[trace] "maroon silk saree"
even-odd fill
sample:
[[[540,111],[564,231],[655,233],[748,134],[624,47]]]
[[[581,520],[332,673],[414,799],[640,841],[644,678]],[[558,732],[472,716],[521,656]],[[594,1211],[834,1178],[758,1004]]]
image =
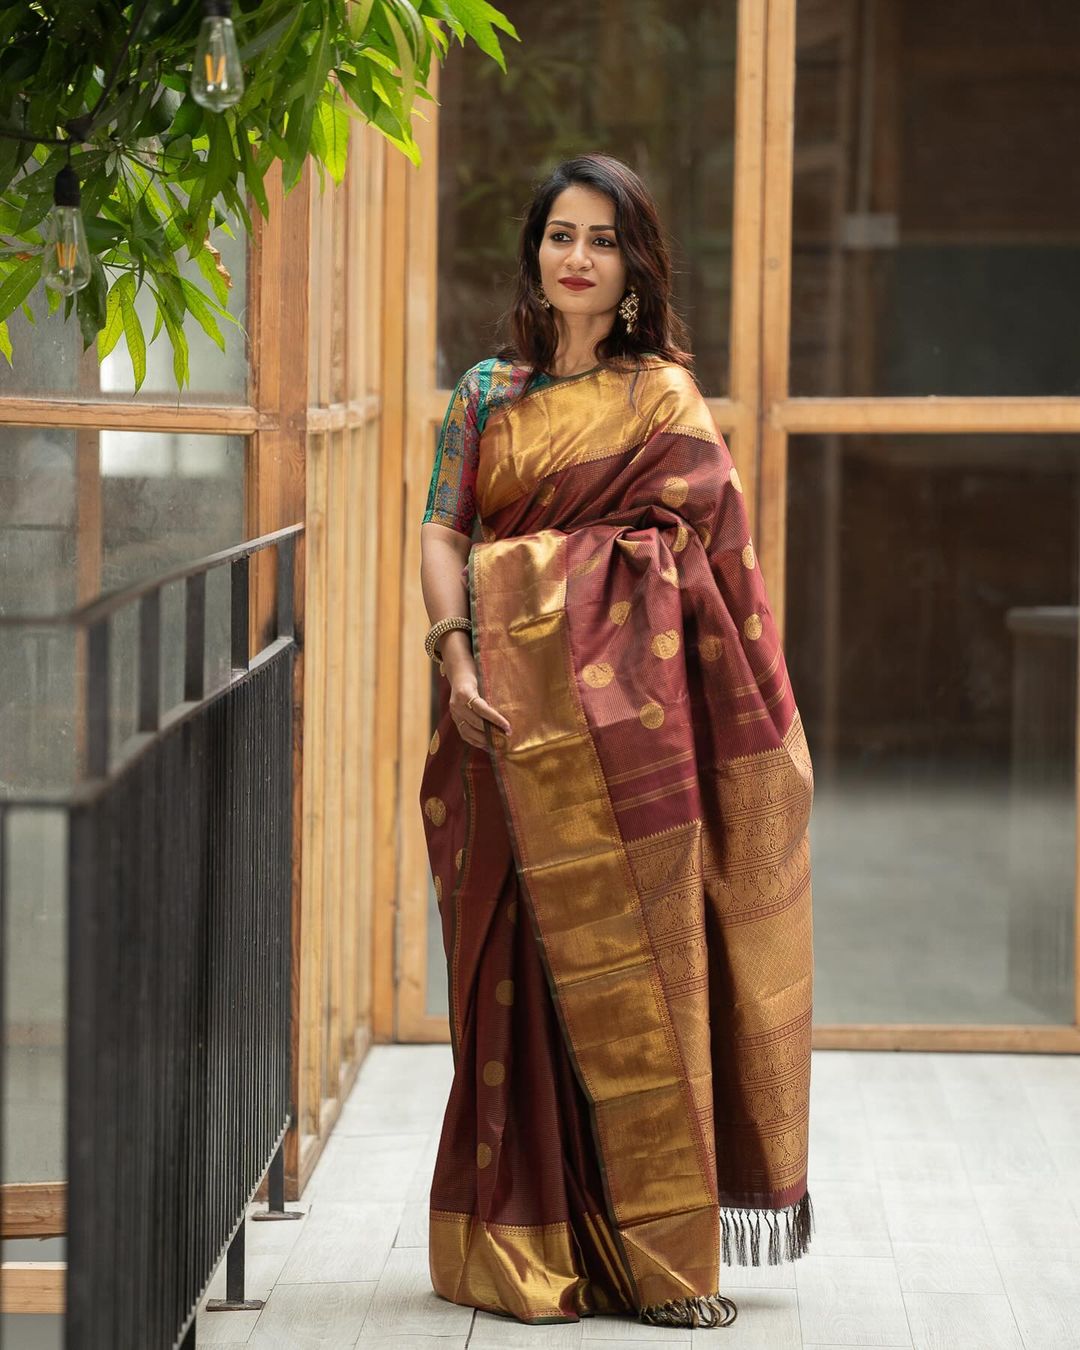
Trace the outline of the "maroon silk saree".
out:
[[[423,775],[421,803],[448,964],[454,1073],[430,1194],[430,1273],[435,1292],[450,1300],[536,1323],[614,1312],[674,1325],[725,1325],[736,1306],[720,1293],[721,1264],[776,1264],[804,1253],[813,1228],[807,1169],[813,966],[809,821],[813,792],[812,764],[749,530],[738,473],[688,372],[653,355],[638,374],[601,370],[539,388],[491,415],[482,438],[476,498],[484,536],[470,551],[468,582],[480,693],[512,723],[509,737],[488,726],[486,751],[464,743],[449,716],[447,682]]]

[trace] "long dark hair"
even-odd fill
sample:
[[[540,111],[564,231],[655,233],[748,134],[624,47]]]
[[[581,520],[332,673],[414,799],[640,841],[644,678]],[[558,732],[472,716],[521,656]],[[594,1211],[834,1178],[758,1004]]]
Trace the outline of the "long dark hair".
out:
[[[641,368],[641,355],[651,351],[694,372],[686,325],[672,307],[670,251],[654,200],[640,178],[621,160],[590,152],[561,162],[536,188],[524,218],[519,241],[518,266],[514,295],[497,328],[504,342],[496,354],[500,358],[533,367],[526,388],[540,371],[548,371],[556,353],[558,336],[553,311],[545,308],[537,297],[540,275],[538,252],[554,198],[572,183],[603,192],[614,204],[617,237],[626,267],[626,286],[635,288],[640,301],[633,331],[628,334],[625,323],[618,314],[609,333],[596,346],[597,361],[603,366],[619,369]]]

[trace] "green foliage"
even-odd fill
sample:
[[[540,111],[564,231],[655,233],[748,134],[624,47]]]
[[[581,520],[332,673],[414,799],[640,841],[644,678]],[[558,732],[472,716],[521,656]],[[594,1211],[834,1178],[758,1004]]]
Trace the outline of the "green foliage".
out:
[[[187,92],[202,8],[196,0],[0,0],[0,129],[43,138],[41,143],[0,135],[0,351],[11,364],[12,348],[6,320],[19,307],[33,321],[30,296],[39,295],[43,221],[51,208],[55,175],[68,157],[68,146],[47,143],[70,133],[71,122],[88,119],[73,137],[71,159],[82,183],[82,209],[93,259],[92,282],[64,305],[64,318],[75,311],[86,348],[95,341],[100,359],[125,335],[137,389],[145,378],[147,341],[133,299],[147,285],[158,308],[152,340],[163,325],[172,344],[177,388],[189,381],[184,319],[188,313],[223,351],[230,279],[212,242],[213,231],[235,219],[250,231],[249,198],[265,218],[269,212],[263,178],[275,160],[281,160],[286,192],[296,186],[308,155],[339,184],[345,173],[351,119],[371,125],[416,165],[421,158],[410,125],[417,100],[432,99],[426,88],[432,58],[445,59],[451,33],[463,46],[467,38],[506,71],[496,29],[518,38],[511,22],[484,0],[237,0],[233,15],[247,82],[240,103],[222,113],[207,112]],[[181,257],[193,258],[207,290],[179,274]],[[133,16],[143,10],[134,38],[125,50]],[[61,297],[45,290],[49,313],[57,310]],[[116,71],[97,113],[98,99]]]

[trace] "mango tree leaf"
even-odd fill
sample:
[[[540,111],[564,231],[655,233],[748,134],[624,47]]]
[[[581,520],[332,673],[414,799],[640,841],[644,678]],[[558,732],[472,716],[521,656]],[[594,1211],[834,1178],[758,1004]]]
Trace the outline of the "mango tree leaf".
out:
[[[498,64],[501,70],[506,73],[505,59],[494,31],[496,26],[519,41],[514,24],[485,0],[454,0],[454,7],[467,33],[481,50]]]
[[[201,327],[223,353],[225,350],[225,339],[205,295],[189,280],[181,277],[181,284],[188,311],[192,314]]]
[[[356,0],[351,7],[349,15],[349,32],[354,41],[360,41],[366,30],[375,0]]]
[[[91,256],[91,276],[88,285],[77,293],[76,306],[85,351],[93,344],[106,319],[106,301],[107,282],[100,259],[96,256]]]
[[[131,273],[125,273],[116,284],[120,289],[120,304],[123,327],[132,364],[136,393],[140,388],[146,376],[146,344],[140,320],[134,305],[135,279]]]
[[[252,58],[268,48],[275,46],[280,42],[285,46],[289,45],[303,21],[303,6],[299,4],[291,4],[281,17],[251,39],[239,45],[239,55],[242,63],[248,64]]]
[[[13,269],[9,270],[0,285],[0,319],[5,320],[23,303],[40,279],[41,273],[41,259],[40,255],[18,263]]]
[[[100,361],[110,354],[115,347],[124,328],[120,302],[120,284],[126,278],[130,278],[131,273],[126,273],[112,285],[107,298],[105,324],[98,334],[98,356]]]
[[[208,243],[196,256],[195,261],[204,277],[209,283],[219,304],[225,306],[232,283],[231,277],[221,260],[220,252]]]
[[[343,105],[343,101],[335,93],[328,107],[325,100],[320,105],[320,111],[327,148],[326,165],[336,184],[341,184],[347,171],[350,128],[348,116]]]
[[[401,74],[401,103],[406,116],[414,103],[415,73],[415,64],[413,54],[400,25],[393,11],[388,4],[384,16],[393,36],[398,55],[398,63]]]
[[[166,329],[172,342],[174,354],[173,363],[174,378],[179,391],[189,382],[189,351],[187,339],[182,326],[172,315],[167,307],[161,311]]]
[[[0,321],[0,352],[6,359],[10,368],[12,365],[12,347],[7,322],[6,321]]]

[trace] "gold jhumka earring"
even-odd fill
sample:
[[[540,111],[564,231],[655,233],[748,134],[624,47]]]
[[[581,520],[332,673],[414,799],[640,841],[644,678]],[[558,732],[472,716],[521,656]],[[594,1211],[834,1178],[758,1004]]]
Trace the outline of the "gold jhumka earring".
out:
[[[551,302],[541,288],[537,286],[534,293],[541,306],[546,309],[551,309]]]
[[[635,290],[631,287],[618,305],[618,313],[623,318],[628,333],[632,332],[638,315],[639,305],[639,298]]]

